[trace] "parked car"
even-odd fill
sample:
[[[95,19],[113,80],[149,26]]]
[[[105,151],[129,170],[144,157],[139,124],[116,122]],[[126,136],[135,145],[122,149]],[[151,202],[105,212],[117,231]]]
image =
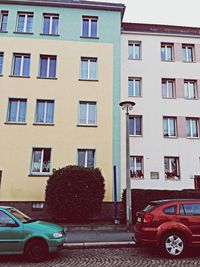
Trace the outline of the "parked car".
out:
[[[148,204],[144,209],[136,214],[136,218],[137,222],[134,226],[134,240],[138,243],[147,244],[151,245],[158,246],[161,251],[167,256],[175,258],[183,255],[187,248],[187,247],[196,246],[200,245],[200,199],[176,199],[174,200],[165,200],[153,201]]]
[[[59,248],[62,247],[65,239],[65,234],[63,228],[55,224],[50,223],[33,219],[16,209],[12,207],[0,206],[0,254],[25,254],[28,259],[32,261],[36,262],[44,260],[47,256],[49,252],[55,251]]]

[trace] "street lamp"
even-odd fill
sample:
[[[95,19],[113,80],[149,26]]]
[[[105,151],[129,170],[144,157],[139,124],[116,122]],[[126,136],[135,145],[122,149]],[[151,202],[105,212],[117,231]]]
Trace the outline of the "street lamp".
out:
[[[135,103],[131,101],[121,101],[119,105],[123,108],[121,109],[126,111],[126,222],[127,228],[130,228],[132,225],[132,209],[131,194],[131,190],[130,171],[130,151],[129,132],[129,111],[132,110]]]

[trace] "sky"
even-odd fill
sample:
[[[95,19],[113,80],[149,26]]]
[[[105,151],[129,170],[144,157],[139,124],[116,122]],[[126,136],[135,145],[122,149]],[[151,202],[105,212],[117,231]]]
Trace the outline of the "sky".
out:
[[[200,0],[166,0],[168,1],[160,0],[94,0],[96,1],[105,2],[122,3],[126,5],[126,9],[125,14],[123,21],[124,22],[146,23],[159,24],[186,26],[200,27]]]

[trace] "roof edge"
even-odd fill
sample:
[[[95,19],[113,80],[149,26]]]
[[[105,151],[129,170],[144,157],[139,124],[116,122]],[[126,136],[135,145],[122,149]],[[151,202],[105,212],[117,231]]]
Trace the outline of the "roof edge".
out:
[[[200,29],[199,27],[181,26],[170,25],[156,24],[152,24],[134,23],[125,22],[123,23],[122,24],[122,31],[127,32],[132,32],[155,33],[153,34],[159,33],[170,34],[189,35],[187,36],[193,35],[197,36],[200,35]]]

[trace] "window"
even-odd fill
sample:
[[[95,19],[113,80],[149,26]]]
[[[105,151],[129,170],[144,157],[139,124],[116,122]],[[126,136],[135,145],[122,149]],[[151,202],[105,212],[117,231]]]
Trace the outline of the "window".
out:
[[[88,80],[97,80],[97,58],[86,58],[82,57],[81,60],[81,79]]]
[[[162,79],[162,94],[163,98],[175,98],[175,88],[174,84],[175,86],[174,80],[170,80]]]
[[[184,215],[182,216],[187,215],[185,216],[189,215],[196,216],[194,215],[199,216],[200,214],[200,204],[198,203],[187,203],[185,204],[181,204],[180,207],[180,215]]]
[[[16,225],[15,221],[8,215],[2,211],[0,211],[0,227],[11,227],[11,225]]]
[[[164,137],[176,137],[177,135],[177,128],[176,123],[177,125],[177,119],[173,117],[164,117],[163,120],[163,133]]]
[[[83,16],[82,21],[82,36],[85,37],[89,37],[93,38],[97,37],[97,24],[98,18],[96,17],[87,17]]]
[[[50,167],[51,153],[51,149],[49,148],[33,148],[32,156],[31,173],[34,174],[42,174],[49,173],[50,171]]]
[[[17,22],[17,26],[16,31],[22,33],[32,33],[33,29],[32,26],[33,28],[33,13],[26,13],[20,12],[18,13]]]
[[[194,46],[192,45],[182,45],[182,56],[183,62],[193,62],[194,60]]]
[[[27,100],[25,99],[9,99],[8,110],[7,122],[12,123],[25,123],[26,119],[26,112]]]
[[[129,96],[140,97],[141,95],[141,79],[139,78],[133,78],[129,77],[128,82],[128,94]]]
[[[30,71],[30,54],[14,54],[13,59],[13,70],[12,75],[17,76],[29,77]]]
[[[36,112],[35,121],[36,123],[47,124],[53,124],[54,118],[54,101],[52,100],[37,100],[36,108]]]
[[[57,57],[55,56],[51,56],[41,55],[40,58],[40,68],[39,77],[44,78],[55,78],[56,76],[56,71]]]
[[[6,32],[7,30],[8,15],[8,11],[1,11],[0,24],[0,31],[2,32]]]
[[[186,118],[186,127],[187,137],[196,138],[200,137],[199,136],[199,119],[195,118]]]
[[[163,210],[165,214],[170,214],[175,215],[176,214],[177,206],[176,205],[174,206],[170,206],[166,208]]]
[[[78,149],[78,165],[81,166],[90,168],[94,168],[95,164],[95,150],[93,149]]]
[[[97,121],[96,114],[96,102],[80,102],[79,105],[79,119],[78,124],[81,125],[96,125]]]
[[[164,61],[172,61],[173,59],[173,44],[168,44],[162,43],[161,46],[161,60]]]
[[[128,46],[128,59],[141,59],[141,42],[135,42],[129,41]]]
[[[142,116],[130,116],[129,119],[129,135],[137,136],[141,136],[142,134]]]
[[[184,84],[184,92],[185,98],[190,99],[196,99],[197,97],[197,85],[196,81],[186,81],[185,79]]]
[[[0,54],[0,75],[2,75],[3,71],[3,59],[4,55],[1,51]]]
[[[165,157],[164,159],[165,173],[165,177],[166,179],[170,179],[179,180],[180,179],[179,168],[179,158],[177,157]]]
[[[143,157],[141,156],[130,156],[130,177],[133,178],[142,178],[144,177],[143,172]]]
[[[59,16],[58,14],[52,15],[48,14],[44,14],[43,17],[43,32],[41,33],[45,34],[54,35],[58,35],[58,30]]]

